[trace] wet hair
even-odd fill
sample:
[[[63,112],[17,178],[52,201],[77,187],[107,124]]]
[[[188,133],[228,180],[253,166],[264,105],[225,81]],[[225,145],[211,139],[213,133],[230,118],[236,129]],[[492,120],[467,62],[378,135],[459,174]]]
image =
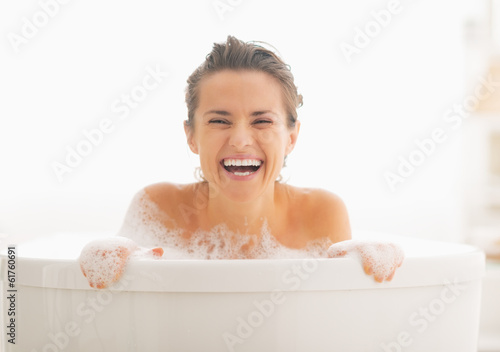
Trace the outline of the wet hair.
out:
[[[194,115],[199,103],[199,85],[203,78],[207,77],[212,74],[225,70],[250,70],[264,72],[274,77],[281,85],[283,92],[283,98],[287,115],[287,125],[290,129],[295,126],[297,118],[297,113],[296,109],[302,105],[302,95],[298,94],[290,68],[284,61],[273,52],[255,43],[251,42],[246,43],[232,36],[228,36],[226,43],[215,43],[212,50],[207,56],[205,61],[188,77],[185,98],[188,110],[188,118],[184,123],[191,128],[194,128]]]

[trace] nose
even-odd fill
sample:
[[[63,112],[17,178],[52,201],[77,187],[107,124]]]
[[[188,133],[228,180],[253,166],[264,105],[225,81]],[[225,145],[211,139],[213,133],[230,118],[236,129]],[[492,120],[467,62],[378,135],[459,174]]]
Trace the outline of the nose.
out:
[[[230,132],[229,141],[229,145],[237,149],[243,149],[253,144],[254,139],[253,134],[251,128],[247,127],[244,123],[239,123],[234,125]]]

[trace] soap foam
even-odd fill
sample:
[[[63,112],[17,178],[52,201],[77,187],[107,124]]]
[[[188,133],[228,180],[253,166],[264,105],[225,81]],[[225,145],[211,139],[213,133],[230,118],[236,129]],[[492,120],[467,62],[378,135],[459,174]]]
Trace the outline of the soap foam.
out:
[[[144,190],[137,193],[133,199],[125,217],[124,222],[119,232],[119,236],[126,237],[131,239],[138,244],[142,246],[164,246],[165,239],[171,237],[179,238],[183,231],[180,229],[175,230],[169,229],[164,225],[167,222],[176,223],[165,214],[160,210],[156,203],[152,201]]]
[[[162,212],[143,190],[135,196],[130,206],[118,236],[89,243],[83,250],[79,260],[81,267],[91,286],[100,288],[108,286],[119,278],[129,258],[140,259],[152,258],[169,260],[179,259],[287,259],[339,257],[346,255],[355,256],[361,260],[366,272],[373,275],[377,281],[389,280],[396,269],[403,261],[404,253],[397,245],[387,243],[350,240],[332,244],[328,238],[309,242],[305,248],[293,249],[282,245],[272,234],[266,221],[264,221],[259,234],[244,234],[232,232],[225,224],[220,224],[207,231],[201,229],[185,236],[185,231],[176,226],[175,221]],[[161,247],[164,251],[163,258],[153,255],[152,247]]]
[[[208,231],[200,230],[196,231],[188,237],[183,236],[183,230],[178,228],[172,229],[166,227],[164,223],[175,224],[149,197],[143,189],[135,196],[129,209],[119,235],[130,239],[143,247],[162,247],[164,251],[163,259],[264,259],[324,257],[326,254],[326,250],[331,243],[327,240],[311,242],[305,249],[292,249],[280,244],[270,232],[267,222],[263,223],[260,234],[244,234],[232,232],[225,224],[219,224]]]
[[[358,257],[361,261],[365,270],[369,274],[373,274],[378,281],[382,281],[391,277],[395,271],[402,263],[404,259],[404,251],[397,245],[392,243],[372,241],[364,241],[350,240],[348,241],[340,242],[333,245],[328,249],[328,257],[353,256]]]
[[[96,240],[89,243],[84,247],[79,258],[79,263],[82,271],[92,287],[102,288],[107,286],[119,278],[130,254],[139,248],[134,241],[123,237],[114,237],[111,238]]]

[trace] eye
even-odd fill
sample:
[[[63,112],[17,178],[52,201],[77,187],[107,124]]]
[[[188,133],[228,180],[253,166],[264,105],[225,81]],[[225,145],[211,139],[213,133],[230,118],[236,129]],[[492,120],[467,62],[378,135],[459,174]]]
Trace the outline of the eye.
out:
[[[273,121],[262,119],[258,119],[253,122],[253,124],[262,125],[267,124],[271,124],[272,122]]]
[[[209,124],[228,124],[230,123],[226,120],[222,119],[211,119],[209,122]]]

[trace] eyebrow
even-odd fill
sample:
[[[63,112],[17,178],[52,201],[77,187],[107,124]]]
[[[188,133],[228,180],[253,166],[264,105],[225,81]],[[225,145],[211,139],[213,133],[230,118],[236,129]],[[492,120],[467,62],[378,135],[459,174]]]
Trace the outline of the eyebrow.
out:
[[[229,116],[230,114],[229,112],[222,110],[210,110],[206,112],[202,115],[205,116],[211,114],[215,114],[225,116]]]
[[[228,116],[232,115],[227,111],[223,110],[210,110],[206,112],[205,111],[204,115],[215,114],[223,116]],[[274,112],[270,110],[265,110],[261,111],[256,111],[251,114],[251,116],[259,116],[269,113],[277,116],[278,115]]]
[[[251,115],[254,116],[258,116],[263,115],[267,113],[274,115],[278,115],[274,112],[270,110],[266,110],[262,111],[257,111],[252,113]]]

